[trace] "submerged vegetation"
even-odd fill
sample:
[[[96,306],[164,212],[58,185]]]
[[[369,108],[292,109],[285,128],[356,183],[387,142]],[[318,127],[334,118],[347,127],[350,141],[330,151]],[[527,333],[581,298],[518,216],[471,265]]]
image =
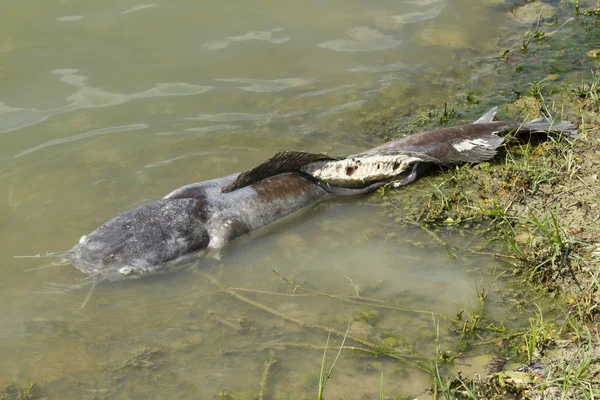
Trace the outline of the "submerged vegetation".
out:
[[[503,260],[507,268],[493,272],[486,286],[475,283],[478,304],[457,311],[454,316],[408,309],[399,302],[366,297],[359,286],[349,279],[355,295],[339,295],[311,290],[309,284],[296,282],[274,271],[288,286],[290,295],[315,295],[362,306],[345,333],[322,325],[309,324],[269,308],[240,294],[239,289],[226,287],[207,274],[207,279],[239,300],[302,327],[327,333],[325,347],[306,344],[279,343],[268,346],[271,361],[275,349],[300,347],[323,352],[320,374],[310,377],[317,382],[315,398],[327,398],[327,383],[336,377],[334,370],[343,351],[366,355],[419,368],[430,376],[432,386],[420,396],[449,399],[550,399],[595,398],[600,395],[599,330],[600,304],[598,222],[572,212],[593,209],[598,197],[597,162],[592,156],[598,147],[594,134],[598,131],[598,77],[592,76],[589,82],[557,86],[551,82],[539,81],[527,85],[529,91],[505,108],[515,116],[570,118],[580,122],[581,137],[530,137],[510,143],[497,158],[487,163],[460,166],[436,172],[399,192],[382,188],[374,198],[386,211],[391,227],[417,228],[426,231],[432,241],[428,244],[385,230],[385,240],[400,240],[410,245],[446,247],[450,258],[468,259],[470,253],[483,254]],[[434,343],[430,356],[413,354],[403,341],[392,334],[383,334],[379,340],[370,339],[384,312],[391,310],[409,312],[417,318],[431,317],[432,330],[422,335]],[[514,278],[539,294],[538,301],[524,298],[518,289],[495,299],[500,294],[491,290],[495,282]],[[512,313],[525,312],[532,316],[522,325],[517,320],[497,321],[489,316],[490,300],[494,306],[510,307]],[[490,353],[485,373],[466,374],[461,367],[482,352]],[[457,233],[474,237],[472,249],[464,250],[446,241]],[[403,393],[386,397],[382,371],[378,398],[407,399]],[[443,124],[446,117],[460,114],[455,108],[446,106],[437,123]],[[247,398],[237,394],[223,394],[222,398]],[[264,365],[267,377],[273,363],[269,361]],[[332,335],[341,342],[336,346],[330,345]],[[338,351],[332,363],[329,359],[330,350]],[[268,390],[266,383],[260,385],[260,394]],[[555,303],[549,307],[547,298],[553,298]],[[528,109],[521,105],[535,105]]]
[[[36,383],[32,382],[21,387],[14,383],[9,385],[0,392],[0,400],[27,400],[37,398],[39,398],[40,393]]]
[[[600,189],[598,182],[597,140],[594,136],[598,131],[598,77],[593,76],[590,82],[561,88],[554,93],[558,100],[546,98],[547,87],[537,83],[531,84],[528,103],[539,104],[538,114],[553,116],[569,110],[571,117],[579,119],[582,133],[579,138],[552,137],[541,143],[535,138],[507,147],[504,153],[491,162],[474,166],[467,165],[446,170],[398,193],[381,189],[382,202],[389,210],[387,216],[397,224],[422,227],[435,236],[435,242],[445,244],[455,257],[461,252],[445,242],[445,236],[455,231],[476,235],[481,241],[472,251],[505,260],[522,282],[555,297],[557,304],[564,312],[550,322],[538,305],[529,327],[511,333],[502,325],[505,337],[497,341],[496,355],[521,364],[518,370],[495,372],[485,378],[478,376],[474,378],[451,374],[445,379],[436,362],[434,376],[435,388],[446,398],[486,399],[517,398],[537,398],[543,393],[546,398],[594,398],[599,395],[600,379],[598,324],[600,313],[600,260],[598,256],[600,224],[596,210]],[[461,312],[455,324],[464,318],[456,344],[457,349],[486,340],[479,333],[485,324],[485,312],[468,312],[465,319]],[[555,349],[558,344],[570,349],[558,355]],[[436,338],[440,328],[436,325]]]
[[[398,193],[384,188],[380,190],[382,204],[388,208],[387,216],[397,224],[424,228],[433,235],[436,243],[446,245],[452,257],[463,256],[460,251],[444,241],[450,231],[475,235],[481,240],[473,252],[505,260],[510,272],[520,279],[522,283],[556,300],[549,320],[540,305],[535,304],[535,316],[520,330],[507,330],[503,323],[500,330],[504,335],[491,348],[498,363],[490,366],[488,376],[464,376],[459,365],[452,369],[440,368],[444,360],[438,348],[434,372],[434,398],[487,399],[521,398],[592,399],[600,396],[600,225],[597,202],[600,197],[598,148],[600,127],[600,78],[597,64],[587,76],[567,83],[568,74],[559,83],[555,77],[529,82],[503,111],[511,118],[531,119],[541,116],[578,121],[581,133],[577,138],[561,137],[529,138],[513,143],[491,162],[478,165],[466,165],[442,171]],[[464,318],[455,349],[472,346],[482,342],[490,344],[480,333],[485,325],[485,312],[478,311],[459,314],[455,324]],[[532,40],[551,47],[538,22],[534,32],[524,35],[521,51],[525,51]],[[589,31],[598,28],[598,12],[586,12],[587,19],[578,21]],[[434,318],[435,338],[440,336],[439,326]],[[575,9],[576,17],[582,18],[578,2]],[[501,59],[508,63],[507,51]]]
[[[314,283],[273,269],[273,281],[282,286],[272,292],[226,286],[210,273],[198,272],[235,310],[246,308],[269,318],[269,329],[258,330],[256,321],[243,315],[210,310],[194,318],[203,319],[235,338],[248,337],[235,348],[219,348],[221,357],[254,354],[261,367],[253,388],[222,388],[213,398],[228,399],[276,399],[275,393],[309,393],[316,399],[337,398],[331,394],[335,380],[345,378],[344,356],[357,358],[359,365],[348,380],[376,374],[379,392],[365,393],[364,398],[394,399],[421,398],[466,399],[591,399],[600,397],[600,158],[600,81],[597,59],[587,56],[578,61],[585,71],[569,77],[570,71],[556,61],[539,60],[553,52],[569,58],[572,48],[559,48],[558,38],[571,26],[583,27],[583,34],[598,33],[600,8],[584,10],[578,1],[563,2],[573,13],[574,22],[557,26],[547,19],[537,18],[530,30],[493,62],[505,87],[490,86],[502,95],[490,96],[474,91],[456,93],[456,98],[408,112],[388,111],[365,118],[365,131],[387,140],[399,134],[471,121],[478,117],[477,112],[502,101],[501,116],[515,120],[529,120],[540,116],[578,121],[581,137],[531,137],[512,142],[493,161],[437,171],[400,191],[383,188],[370,201],[380,206],[390,223],[373,234],[413,246],[447,249],[448,261],[459,258],[477,272],[478,280],[472,286],[477,302],[448,314],[408,307],[404,294],[388,297],[347,277],[347,293],[320,292]],[[161,363],[204,342],[200,328],[186,342],[163,345],[153,343],[126,354],[107,370],[109,384],[124,390],[126,378],[134,377],[135,384],[162,377]],[[353,311],[341,316],[330,314],[319,319],[268,304],[267,297],[294,299],[306,298],[352,306]],[[282,370],[302,369],[285,361],[283,351],[309,352],[322,360],[310,371],[300,370],[283,390],[277,385]],[[430,386],[417,394],[403,389],[401,393],[389,393],[390,380],[383,375],[408,379],[425,376]],[[12,384],[0,391],[0,399],[38,399],[42,390],[33,383],[22,386]],[[504,268],[490,272],[469,261],[474,253],[502,260]],[[418,338],[402,338],[391,328],[405,324],[426,326]],[[320,342],[294,341],[297,330],[313,331]],[[512,282],[516,278],[521,286],[501,292],[493,290],[496,282]],[[506,321],[493,318],[491,308],[508,309]],[[468,236],[469,248],[455,246],[452,239]],[[426,241],[397,232],[421,231]],[[97,391],[94,398],[108,398],[115,393]],[[523,294],[523,286],[535,294],[534,299]],[[331,327],[348,325],[345,331]],[[417,344],[426,350],[416,353]],[[478,367],[466,372],[471,363]],[[529,315],[525,321],[516,316]]]

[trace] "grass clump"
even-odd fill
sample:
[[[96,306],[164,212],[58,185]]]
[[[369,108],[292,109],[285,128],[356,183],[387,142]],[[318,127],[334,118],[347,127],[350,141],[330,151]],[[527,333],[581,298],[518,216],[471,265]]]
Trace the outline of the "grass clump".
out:
[[[447,232],[467,232],[481,241],[476,250],[506,260],[525,284],[550,294],[564,306],[562,314],[542,312],[542,307],[532,303],[519,304],[521,308],[533,310],[534,314],[520,332],[507,331],[505,325],[495,326],[487,322],[485,308],[461,310],[450,322],[450,334],[456,338],[456,350],[463,351],[478,343],[491,343],[492,331],[505,336],[498,341],[497,354],[522,364],[518,371],[495,371],[486,377],[465,377],[451,372],[452,354],[437,349],[433,371],[434,398],[499,399],[511,398],[588,399],[598,398],[600,385],[600,340],[597,333],[600,329],[600,255],[600,243],[598,222],[589,218],[597,214],[598,182],[597,141],[595,137],[600,129],[600,78],[594,75],[591,80],[576,85],[558,84],[544,80],[532,82],[525,96],[509,110],[525,119],[555,116],[555,120],[568,119],[579,122],[580,137],[525,137],[518,143],[511,142],[494,160],[478,165],[465,165],[448,169],[424,179],[400,192],[385,192],[382,198],[389,216],[396,224],[422,228],[437,238],[430,245],[441,245]],[[478,288],[478,298],[485,304],[488,291]],[[568,349],[559,358],[554,354],[560,346]],[[439,338],[439,325],[434,320],[434,328]]]
[[[40,392],[39,388],[35,382],[31,382],[27,384],[22,386],[15,383],[9,385],[0,392],[0,400],[31,400],[40,398]]]
[[[363,309],[358,312],[355,318],[357,320],[358,320],[362,321],[369,325],[374,325],[378,318],[379,318],[379,314],[376,310],[370,309]]]

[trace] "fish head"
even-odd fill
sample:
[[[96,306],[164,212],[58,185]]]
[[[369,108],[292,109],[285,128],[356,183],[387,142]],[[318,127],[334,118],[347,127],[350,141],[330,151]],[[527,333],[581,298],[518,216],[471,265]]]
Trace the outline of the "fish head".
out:
[[[128,211],[111,219],[89,234],[82,236],[78,243],[68,253],[68,258],[76,268],[88,275],[104,280],[112,281],[138,277],[165,272],[173,268],[179,258],[207,249],[209,242],[209,237],[205,224],[201,201],[191,198],[165,199],[149,203]]]

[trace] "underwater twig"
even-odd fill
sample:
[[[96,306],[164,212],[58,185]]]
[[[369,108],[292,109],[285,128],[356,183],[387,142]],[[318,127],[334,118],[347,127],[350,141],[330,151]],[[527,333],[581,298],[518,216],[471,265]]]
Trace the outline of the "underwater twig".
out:
[[[517,258],[513,256],[496,253],[484,252],[471,250],[471,252],[472,254],[487,255],[495,257],[504,258],[517,259]]]
[[[153,347],[144,347],[139,349],[130,357],[121,364],[123,365],[111,370],[115,372],[128,368],[154,368],[155,364],[149,360],[162,350],[162,345],[159,344]]]
[[[289,279],[282,275],[276,269],[270,269],[279,277],[294,288],[294,292],[299,290],[314,295],[322,296],[336,299],[347,303],[361,305],[368,305],[374,307],[414,313],[421,313],[431,315],[432,311],[420,310],[415,310],[392,305],[385,301],[376,299],[367,298],[359,296],[336,295],[323,292],[314,291],[303,288]],[[366,304],[368,303],[377,303],[375,304]]]
[[[320,351],[324,351],[325,346],[314,345],[306,343],[276,342],[273,343],[260,346],[261,347],[254,347],[251,351],[254,352],[261,352],[267,349],[272,350],[283,350],[287,348],[296,348]],[[375,351],[362,347],[350,346],[344,345],[346,346],[330,346],[329,349],[336,350],[346,350],[355,352],[368,354],[376,357],[380,354]],[[220,351],[223,355],[246,354],[250,351],[248,349],[229,349]]]
[[[257,294],[261,294],[274,295],[288,297],[313,297],[320,296],[320,294],[316,293],[296,294],[298,293],[284,293],[269,291],[258,290],[254,289],[234,287],[230,287],[229,290],[249,292]],[[222,292],[220,290],[216,292]]]
[[[274,345],[284,348],[290,347],[293,348],[301,348],[321,351],[326,348],[323,346],[314,345],[303,343],[295,343],[279,342]],[[336,349],[346,350],[365,353],[370,355],[377,356],[378,353],[372,350],[360,347],[352,346],[345,346],[331,347],[330,345],[329,349],[335,350]]]
[[[368,341],[352,335],[346,335],[342,332],[336,329],[320,325],[307,323],[277,311],[263,304],[259,303],[229,289],[218,280],[207,273],[200,272],[204,277],[214,285],[220,288],[236,299],[255,307],[263,311],[278,317],[286,321],[308,329],[317,330],[342,338],[345,336],[350,339],[371,349],[376,350],[380,348],[380,347]],[[427,372],[432,372],[427,368],[418,361],[412,361],[404,357],[388,352],[377,352],[377,354],[395,359],[407,363]]]
[[[273,343],[266,344],[259,347],[255,346],[250,350],[246,349],[222,349],[220,353],[227,356],[237,354],[259,353],[265,350],[284,350],[288,348],[306,349],[309,350],[321,351],[325,350],[325,346],[322,346],[306,343],[276,342],[271,342]],[[339,350],[340,348],[343,350],[353,351],[357,353],[364,353],[376,357],[380,354],[373,350],[367,349],[363,347],[349,346],[329,346],[329,349],[334,350]]]
[[[433,232],[424,226],[421,226],[421,228],[433,238],[435,242],[437,242],[440,246],[445,247],[449,247],[447,243],[442,240],[441,239],[440,237]]]
[[[241,331],[243,329],[238,325],[236,325],[233,323],[223,319],[217,315],[215,313],[213,310],[208,310],[207,314],[211,319],[214,322],[225,326],[231,329],[235,332],[237,333]]]
[[[529,332],[518,332],[510,335],[482,342],[472,343],[472,346],[485,346],[493,344],[495,344],[499,341],[502,341],[511,340],[517,337],[519,337],[527,334]]]
[[[265,361],[262,379],[260,383],[259,400],[263,400],[264,396],[266,392],[268,380],[271,368],[274,367],[272,366],[278,362],[274,358],[274,354],[271,350],[269,353],[269,359],[266,363]]]
[[[568,23],[575,19],[576,18],[570,18],[564,22],[559,28],[549,33],[545,34],[546,37],[551,36],[557,33]]]
[[[433,238],[435,242],[436,242],[441,246],[447,249],[449,255],[458,260],[458,256],[450,251],[452,247],[445,242],[435,233],[434,232],[423,225],[421,225],[421,228]]]

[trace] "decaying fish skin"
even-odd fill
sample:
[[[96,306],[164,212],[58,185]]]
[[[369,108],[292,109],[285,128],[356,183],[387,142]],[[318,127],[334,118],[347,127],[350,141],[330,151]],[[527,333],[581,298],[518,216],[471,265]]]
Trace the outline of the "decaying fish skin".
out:
[[[361,154],[347,157],[334,157],[326,154],[295,151],[282,151],[277,153],[268,160],[253,168],[239,174],[235,180],[221,189],[223,193],[231,192],[272,176],[286,172],[303,173],[305,178],[314,180],[327,190],[358,187],[366,189],[376,189],[378,185],[372,182],[380,182],[384,185],[391,178],[398,178],[403,185],[413,182],[416,178],[417,164],[426,158],[433,162],[437,161],[422,151],[415,155],[402,147],[413,145],[408,137],[386,143]],[[472,124],[486,124],[492,122],[497,112],[497,107],[493,107]],[[439,131],[433,131],[423,134],[416,134],[413,136],[426,137]],[[358,169],[358,164],[362,164],[360,173],[352,176]],[[454,128],[441,129],[445,133]],[[489,127],[485,127],[484,131],[489,131]],[[416,140],[417,145],[422,141]],[[500,123],[502,127],[506,123]],[[408,172],[412,165],[412,171]]]
[[[424,161],[422,157],[416,156],[402,152],[398,153],[380,154],[376,153],[352,156],[341,160],[333,161],[319,161],[311,163],[301,168],[301,171],[331,185],[340,186],[355,187],[364,186],[365,184],[380,181],[387,181],[410,169],[413,164]]]
[[[494,157],[510,133],[523,134],[536,132],[561,133],[571,136],[577,133],[574,125],[566,120],[556,123],[543,118],[522,124],[513,122],[492,122],[497,110],[496,106],[472,124],[467,124],[418,133],[380,145],[366,152],[346,157],[334,157],[322,154],[288,151],[278,153],[264,163],[248,171],[244,172],[231,184],[222,189],[225,193],[245,186],[264,178],[284,172],[301,172],[317,180],[322,185],[328,185],[334,188],[375,188],[378,182],[383,184],[392,180],[397,181],[395,187],[408,185],[418,179],[418,166],[423,163],[444,166],[448,166],[466,163],[477,163],[489,160]]]

